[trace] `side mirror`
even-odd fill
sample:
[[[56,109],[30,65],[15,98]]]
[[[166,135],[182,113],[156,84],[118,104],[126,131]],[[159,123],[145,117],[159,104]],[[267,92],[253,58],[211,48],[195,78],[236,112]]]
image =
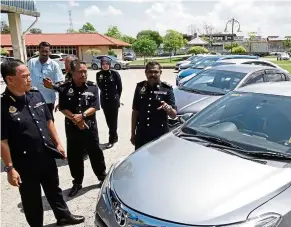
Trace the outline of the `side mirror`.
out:
[[[187,113],[185,114],[184,114],[180,116],[179,117],[179,121],[180,123],[184,123],[189,120],[193,115],[194,117],[194,113]]]

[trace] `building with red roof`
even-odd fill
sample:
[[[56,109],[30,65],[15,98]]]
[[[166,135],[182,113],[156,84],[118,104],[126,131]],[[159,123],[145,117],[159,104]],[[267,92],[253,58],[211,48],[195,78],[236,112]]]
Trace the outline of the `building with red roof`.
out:
[[[30,57],[34,55],[38,51],[38,47],[39,43],[45,41],[51,44],[51,49],[52,53],[58,53],[73,54],[77,56],[82,60],[87,62],[91,62],[92,54],[88,53],[87,50],[99,50],[100,54],[107,55],[109,50],[113,50],[116,54],[118,58],[122,58],[122,51],[124,47],[128,47],[132,45],[119,40],[97,33],[49,33],[45,34],[27,34],[25,37],[25,41],[27,52],[27,56]],[[10,56],[13,56],[13,51],[11,39],[11,34],[1,34],[1,47],[4,48],[10,52]]]

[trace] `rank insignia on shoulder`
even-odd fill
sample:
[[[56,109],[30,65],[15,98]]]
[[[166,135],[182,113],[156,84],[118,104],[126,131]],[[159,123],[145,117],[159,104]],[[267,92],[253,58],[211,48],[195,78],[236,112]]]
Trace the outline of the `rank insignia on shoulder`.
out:
[[[100,74],[100,78],[102,81],[103,77],[103,74]]]
[[[172,87],[172,85],[167,82],[163,81],[162,83],[167,86],[170,87]]]
[[[33,86],[33,87],[30,88],[31,91],[38,91],[38,88]]]
[[[87,81],[87,84],[90,85],[91,85],[95,86],[96,84],[96,83],[91,81]]]
[[[12,106],[10,106],[9,109],[9,113],[15,113],[17,111],[16,107]]]
[[[72,94],[73,92],[74,94],[74,91],[71,87],[68,91],[68,93]]]

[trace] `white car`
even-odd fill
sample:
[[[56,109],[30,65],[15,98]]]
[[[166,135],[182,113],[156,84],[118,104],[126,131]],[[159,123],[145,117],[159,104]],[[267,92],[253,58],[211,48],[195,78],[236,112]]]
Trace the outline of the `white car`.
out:
[[[49,58],[57,62],[59,65],[63,73],[65,73],[65,65],[64,61],[65,63],[64,59],[69,55],[67,54],[60,53],[56,54],[51,54],[50,53]],[[32,57],[33,58],[39,57],[39,55],[35,55],[33,56],[29,59],[29,61]]]
[[[290,60],[290,56],[286,53],[279,53],[277,56],[277,60]]]

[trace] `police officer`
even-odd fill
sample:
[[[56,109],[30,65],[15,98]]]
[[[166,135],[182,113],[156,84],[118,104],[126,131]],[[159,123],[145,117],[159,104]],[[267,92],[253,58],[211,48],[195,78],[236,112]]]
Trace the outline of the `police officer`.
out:
[[[65,116],[65,127],[67,139],[67,150],[68,162],[72,177],[74,178],[73,182],[73,186],[68,196],[75,196],[82,187],[82,183],[84,175],[84,163],[83,158],[85,151],[88,153],[92,168],[99,181],[102,183],[106,176],[106,168],[103,153],[99,146],[99,141],[96,117],[96,111],[100,109],[98,89],[94,82],[87,81],[87,70],[86,63],[78,60],[74,60],[70,63],[72,75],[72,81],[64,84],[60,86],[59,109]]]
[[[147,143],[161,136],[169,131],[168,116],[173,119],[176,118],[176,110],[175,99],[172,86],[167,83],[160,80],[160,77],[162,73],[161,66],[158,62],[148,62],[146,66],[145,72],[147,80],[138,83],[136,87],[133,102],[132,112],[131,137],[131,143],[135,146],[135,150]]]
[[[5,170],[8,175],[8,180],[10,184],[19,188],[20,193],[25,216],[29,225],[33,227],[39,227],[43,226],[43,210],[41,194],[41,185],[57,220],[57,225],[76,224],[84,222],[84,217],[71,214],[62,196],[62,191],[59,187],[59,182],[58,171],[55,158],[65,158],[65,153],[59,139],[49,110],[41,93],[37,90],[31,88],[31,82],[30,73],[26,65],[22,62],[18,60],[11,60],[1,64],[1,72],[7,87],[1,98],[1,157],[5,165]]]
[[[110,69],[111,63],[108,58],[102,58],[101,61],[101,71],[96,74],[96,80],[99,88],[101,92],[100,96],[101,102],[101,106],[103,110],[109,130],[109,141],[106,147],[107,149],[112,148],[114,144],[118,141],[117,127],[118,117],[118,112],[120,105],[120,99],[122,91],[122,84],[120,74],[116,71]]]

